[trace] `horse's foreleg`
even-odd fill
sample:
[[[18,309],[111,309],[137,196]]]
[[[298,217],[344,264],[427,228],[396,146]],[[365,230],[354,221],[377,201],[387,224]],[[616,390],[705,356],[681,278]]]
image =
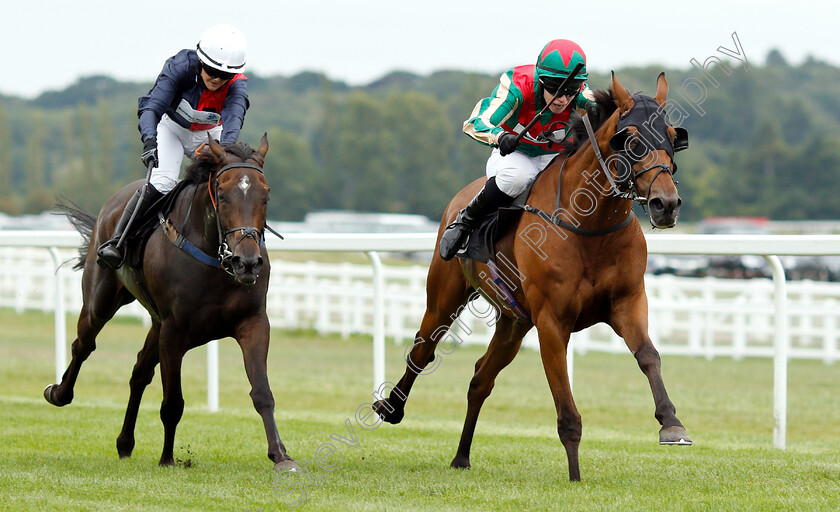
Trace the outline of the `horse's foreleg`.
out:
[[[263,316],[255,320],[244,323],[238,328],[236,338],[242,350],[246,373],[251,385],[250,395],[256,411],[262,418],[268,443],[268,458],[275,463],[275,469],[295,469],[296,465],[286,451],[285,447],[280,438],[274,415],[275,401],[269,385],[267,374],[267,358],[269,343],[269,325],[267,317]]]
[[[393,424],[399,423],[403,418],[405,404],[414,382],[418,375],[432,373],[438,365],[429,366],[435,359],[435,353],[438,343],[448,332],[449,327],[460,312],[459,307],[466,303],[469,286],[463,276],[460,265],[457,261],[445,261],[436,256],[432,263],[427,281],[427,307],[419,330],[416,335],[413,346],[406,354],[406,369],[402,377],[391,391],[388,397],[380,400],[373,404],[373,409],[383,420]]]
[[[466,417],[456,455],[449,466],[455,468],[470,468],[470,449],[478,417],[483,404],[492,391],[497,376],[516,356],[524,336],[532,325],[522,325],[505,316],[501,316],[497,322],[496,329],[486,352],[477,362],[474,376],[470,383],[468,394],[468,404]]]
[[[692,445],[692,442],[676,415],[676,410],[667,393],[661,374],[661,362],[659,354],[649,338],[648,331],[648,313],[646,296],[643,291],[641,294],[620,303],[614,308],[612,324],[618,334],[623,337],[627,346],[634,355],[640,368],[647,378],[651,389],[655,405],[655,417],[662,426],[660,433],[660,444]]]
[[[153,379],[155,368],[159,361],[159,347],[160,323],[154,322],[148,333],[143,347],[137,356],[137,360],[130,379],[130,395],[122,429],[117,439],[116,445],[120,458],[130,457],[132,453],[135,443],[134,431],[138,412],[144,390]]]
[[[570,481],[580,481],[578,451],[582,433],[581,417],[576,407],[571,391],[567,366],[567,353],[570,331],[550,314],[538,315],[539,319],[537,325],[539,333],[540,353],[548,382],[554,401],[557,413],[557,425],[559,438],[565,449],[567,455]]]
[[[184,407],[181,378],[181,370],[184,353],[177,344],[173,342],[178,336],[171,333],[163,333],[158,343],[161,372],[161,378],[163,390],[163,398],[160,410],[160,416],[164,429],[164,443],[159,465],[164,466],[170,466],[175,464],[173,451],[176,428],[182,416]]]

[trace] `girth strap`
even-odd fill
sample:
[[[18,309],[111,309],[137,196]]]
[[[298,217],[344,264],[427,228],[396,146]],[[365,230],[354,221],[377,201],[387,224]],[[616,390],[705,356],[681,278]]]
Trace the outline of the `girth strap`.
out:
[[[512,310],[517,316],[518,323],[533,323],[529,314],[524,308],[516,299],[514,295],[501,276],[501,271],[492,259],[486,262],[491,274],[492,281],[497,287],[499,291]]]
[[[191,243],[188,239],[178,232],[168,219],[165,219],[159,211],[158,215],[162,229],[166,237],[178,248],[182,250],[197,260],[212,267],[220,268],[221,264],[219,259],[209,255]]]

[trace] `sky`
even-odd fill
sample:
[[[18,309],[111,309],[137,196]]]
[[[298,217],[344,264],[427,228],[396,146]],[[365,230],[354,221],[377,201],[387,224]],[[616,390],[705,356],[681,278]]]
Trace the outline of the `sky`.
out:
[[[572,39],[584,48],[590,70],[605,72],[627,66],[659,65],[689,70],[691,58],[703,63],[711,56],[720,56],[719,47],[737,51],[736,36],[749,64],[762,65],[769,50],[778,49],[790,64],[799,64],[808,56],[840,66],[840,3],[835,0],[800,1],[707,0],[703,2],[610,0],[586,2],[493,0],[353,0],[240,0],[225,2],[217,0],[145,0],[80,0],[76,2],[27,0],[6,11],[0,22],[5,78],[0,84],[0,94],[31,99],[46,91],[63,89],[85,76],[103,74],[119,80],[153,83],[165,60],[183,48],[194,48],[205,28],[218,23],[229,23],[243,30],[248,41],[247,69],[262,76],[291,75],[303,71],[323,72],[330,78],[361,86],[397,69],[424,75],[441,70],[464,70],[496,74],[516,65],[532,63],[545,43],[556,38]]]

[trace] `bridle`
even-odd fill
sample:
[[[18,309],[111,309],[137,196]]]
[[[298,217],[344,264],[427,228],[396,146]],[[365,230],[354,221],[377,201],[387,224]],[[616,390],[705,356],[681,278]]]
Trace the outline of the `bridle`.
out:
[[[646,205],[655,181],[663,172],[668,172],[675,184],[679,183],[673,177],[677,170],[676,162],[673,166],[664,162],[658,162],[637,171],[633,170],[632,166],[637,162],[646,160],[656,149],[663,149],[670,155],[673,163],[674,152],[686,149],[688,144],[687,133],[684,128],[677,128],[677,139],[673,145],[665,133],[664,142],[653,143],[651,148],[648,141],[641,144],[650,150],[640,157],[632,154],[624,146],[624,141],[629,133],[628,128],[638,122],[638,118],[642,119],[653,127],[664,131],[670,124],[667,120],[667,116],[661,119],[661,115],[649,115],[650,103],[655,103],[653,99],[640,96],[634,96],[636,101],[633,108],[620,114],[616,132],[610,140],[610,148],[616,153],[618,161],[628,168],[628,172],[616,179],[603,158],[588,115],[584,114],[582,118],[591,144],[602,169],[610,183],[612,197],[632,200],[638,202],[642,205]],[[638,178],[651,170],[656,170],[645,195],[640,194],[638,187]],[[643,104],[644,112],[635,112]]]
[[[230,164],[224,166],[216,172],[213,179],[208,180],[208,190],[214,210],[219,240],[218,256],[221,266],[229,275],[234,275],[231,260],[238,245],[247,238],[252,238],[260,247],[264,246],[264,230],[256,227],[248,226],[241,226],[230,228],[225,230],[222,226],[216,197],[218,197],[219,178],[225,171],[235,168],[247,168],[256,170],[263,174],[263,168],[257,165],[243,162]],[[237,232],[238,230],[242,233],[230,249],[226,241],[226,235]]]
[[[240,243],[247,238],[253,238],[260,247],[264,246],[265,238],[263,229],[249,226],[241,226],[225,230],[221,224],[218,205],[216,200],[218,196],[219,176],[229,169],[236,168],[248,168],[256,170],[264,174],[261,167],[253,164],[245,163],[227,164],[208,179],[208,194],[214,209],[219,245],[217,252],[218,256],[214,256],[205,252],[186,238],[183,234],[189,224],[195,197],[200,187],[196,186],[193,192],[193,200],[189,204],[181,232],[159,211],[158,217],[165,236],[178,248],[200,262],[212,267],[221,268],[230,275],[235,276],[232,263],[234,252]],[[226,236],[237,231],[242,233],[234,244],[232,249],[227,245]],[[281,239],[284,237],[265,223],[264,229],[269,231]]]
[[[667,171],[672,178],[676,170],[664,162],[654,164],[638,171],[632,169],[633,159],[619,152],[619,158],[623,158],[629,171],[622,177],[617,182],[602,156],[587,113],[582,117],[592,146],[603,171],[610,183],[612,197],[636,201],[643,205],[647,204],[654,181],[658,178],[661,173]],[[650,183],[647,194],[643,196],[638,192],[638,177],[654,169],[658,169]]]
[[[672,144],[666,129],[670,126],[664,111],[659,112],[660,107],[653,98],[638,95],[633,97],[636,101],[633,108],[623,113],[619,118],[616,132],[610,140],[610,148],[630,170],[625,176],[619,176],[618,180],[614,177],[602,155],[588,114],[584,114],[582,118],[590,142],[599,163],[610,184],[609,196],[638,202],[643,205],[647,204],[653,184],[660,174],[667,172],[672,178],[677,169],[672,154],[688,147],[688,134],[684,128],[674,127],[676,135]],[[623,141],[630,135],[628,127],[635,124],[642,125],[649,119],[651,128],[662,132],[656,136],[661,138],[644,157],[650,154],[656,149],[666,150],[671,157],[673,167],[666,163],[656,163],[638,171],[632,171],[632,164],[644,159],[634,159],[624,147]],[[531,205],[514,203],[512,207],[520,208],[570,232],[583,236],[604,236],[621,230],[630,225],[635,216],[631,208],[626,218],[616,224],[600,229],[585,229],[562,219],[560,214],[562,175],[565,164],[568,160],[568,153],[561,164],[554,213],[550,214]],[[651,170],[656,170],[645,197],[638,192],[638,178]],[[647,116],[651,102],[655,105],[654,116]],[[646,105],[644,109],[636,109],[641,104]]]
[[[627,173],[627,177],[623,180],[619,182],[618,186],[625,185],[629,190],[625,192],[618,192],[622,195],[637,202],[642,205],[646,205],[652,189],[653,184],[662,172],[669,172],[675,185],[679,182],[672,178],[676,170],[666,163],[660,162],[637,171]],[[640,176],[654,169],[658,169],[649,183],[647,193],[643,197],[638,190],[638,180]]]

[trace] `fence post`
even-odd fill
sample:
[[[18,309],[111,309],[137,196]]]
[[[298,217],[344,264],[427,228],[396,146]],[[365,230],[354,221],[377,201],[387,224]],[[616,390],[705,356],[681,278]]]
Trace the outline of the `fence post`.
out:
[[[784,269],[778,257],[773,255],[764,255],[771,267],[774,281],[775,321],[774,359],[774,447],[784,450],[786,446],[787,381],[788,347],[788,336],[786,302],[787,300],[785,274]]]
[[[836,328],[837,318],[834,313],[837,309],[837,302],[831,298],[826,300],[824,327],[823,348],[823,360],[825,364],[831,364],[836,360],[837,348],[837,332]]]
[[[219,363],[218,340],[212,340],[207,345],[207,400],[209,412],[218,412],[219,408]]]
[[[62,266],[60,255],[56,247],[50,247],[49,251],[56,266],[56,270],[54,275],[55,305],[54,313],[55,331],[55,362],[56,366],[55,373],[56,383],[60,383],[64,370],[67,365],[67,361],[66,354],[67,350],[66,333],[66,316],[64,298],[64,288]]]
[[[385,352],[384,329],[384,280],[382,264],[377,252],[373,251],[365,252],[371,261],[373,269],[374,301],[373,355],[373,389],[378,390],[385,381]]]

